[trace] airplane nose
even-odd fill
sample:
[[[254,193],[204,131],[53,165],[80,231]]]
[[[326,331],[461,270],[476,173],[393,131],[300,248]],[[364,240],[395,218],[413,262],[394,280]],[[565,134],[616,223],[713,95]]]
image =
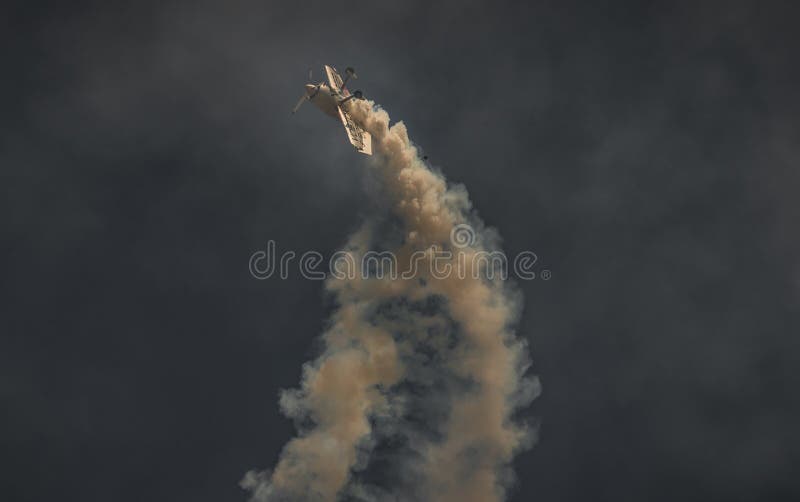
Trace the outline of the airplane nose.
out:
[[[306,84],[305,87],[306,93],[309,97],[310,96],[314,94],[316,90],[316,86],[312,84]]]

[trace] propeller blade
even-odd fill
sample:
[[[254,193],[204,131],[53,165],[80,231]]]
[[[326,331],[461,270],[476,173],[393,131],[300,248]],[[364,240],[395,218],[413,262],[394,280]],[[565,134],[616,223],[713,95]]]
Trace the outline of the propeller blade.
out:
[[[310,68],[308,74],[308,78],[309,82],[311,82],[313,77],[312,78],[313,72],[313,68]]]
[[[296,113],[303,103],[308,100],[308,98],[307,94],[304,94],[300,99],[295,106],[292,111],[292,114]]]

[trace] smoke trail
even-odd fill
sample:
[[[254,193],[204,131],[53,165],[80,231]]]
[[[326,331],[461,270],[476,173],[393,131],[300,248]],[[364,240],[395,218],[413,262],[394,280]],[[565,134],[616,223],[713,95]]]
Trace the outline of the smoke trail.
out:
[[[530,430],[513,420],[514,411],[532,401],[537,391],[536,380],[523,377],[528,365],[526,344],[510,331],[519,316],[520,298],[501,279],[458,272],[478,254],[497,249],[497,238],[473,215],[466,191],[457,185],[449,187],[441,175],[430,170],[419,157],[402,122],[389,126],[389,115],[371,102],[357,101],[349,107],[354,119],[372,134],[378,209],[350,239],[345,249],[357,264],[370,251],[392,251],[403,273],[417,265],[413,279],[356,275],[351,278],[330,278],[326,284],[339,305],[324,336],[324,353],[304,366],[301,388],[282,392],[281,411],[295,420],[300,433],[285,446],[274,471],[248,472],[241,483],[257,501],[311,500],[362,500],[501,501],[513,477],[509,465],[515,453],[532,444]],[[476,235],[458,235],[466,222],[478,231]],[[445,251],[458,251],[442,261]]]

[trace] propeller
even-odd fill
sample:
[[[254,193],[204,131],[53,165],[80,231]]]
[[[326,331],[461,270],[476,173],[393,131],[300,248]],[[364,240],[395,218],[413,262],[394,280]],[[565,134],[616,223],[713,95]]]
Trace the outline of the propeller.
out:
[[[307,91],[298,101],[292,111],[292,114],[296,113],[305,101],[311,100],[308,91]],[[310,83],[313,78],[313,68],[309,68],[308,75],[308,79]],[[317,92],[320,86],[317,85]]]
[[[299,100],[295,106],[292,111],[292,114],[296,113],[303,103],[308,100],[308,95],[304,94]]]
[[[296,113],[304,101],[310,101],[319,93],[322,83],[320,83],[315,85],[310,83],[305,86],[306,89],[305,93],[299,100],[293,109],[292,114]]]

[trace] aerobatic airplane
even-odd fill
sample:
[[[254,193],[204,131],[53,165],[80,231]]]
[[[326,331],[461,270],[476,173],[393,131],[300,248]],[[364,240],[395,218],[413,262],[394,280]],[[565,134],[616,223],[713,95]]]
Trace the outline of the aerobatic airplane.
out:
[[[328,83],[321,82],[317,84],[306,84],[304,94],[297,103],[292,112],[295,113],[305,101],[310,101],[325,113],[335,118],[339,118],[344,126],[349,140],[356,150],[367,155],[372,155],[371,135],[354,122],[348,112],[349,106],[348,102],[353,99],[363,99],[362,91],[356,90],[351,94],[346,87],[347,82],[351,77],[357,79],[354,69],[349,67],[345,69],[346,76],[344,80],[332,66],[324,65],[325,71],[327,75]]]

